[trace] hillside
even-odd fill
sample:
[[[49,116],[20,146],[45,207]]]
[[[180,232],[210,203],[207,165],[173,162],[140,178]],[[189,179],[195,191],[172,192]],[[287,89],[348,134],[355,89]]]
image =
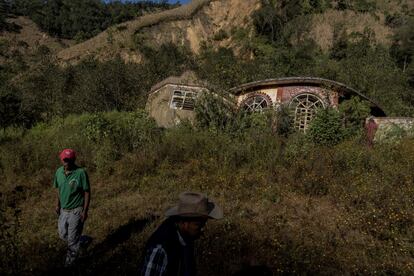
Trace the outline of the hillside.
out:
[[[379,18],[367,13],[357,13],[353,11],[345,11],[329,10],[322,14],[314,15],[312,19],[312,25],[310,35],[323,50],[327,51],[333,46],[334,34],[335,28],[339,26],[347,30],[348,33],[357,32],[362,33],[366,27],[367,28],[371,29],[375,35],[375,38],[378,43],[390,46],[391,42],[392,29],[384,24],[385,18],[382,14]]]
[[[21,28],[19,31],[13,32],[4,32],[1,36],[1,38],[6,39],[16,44],[22,43],[27,45],[28,49],[40,46],[46,46],[53,52],[57,52],[74,44],[74,41],[69,40],[65,39],[59,39],[52,37],[46,33],[41,31],[37,25],[32,21],[26,17],[21,16],[17,17],[8,19],[9,22],[15,24]]]
[[[73,47],[60,52],[57,56],[64,60],[69,60],[78,59],[86,55],[90,55],[91,54],[99,56],[112,55],[114,50],[118,50],[128,46],[131,47],[131,43],[132,35],[138,31],[139,29],[166,21],[176,20],[182,18],[189,18],[197,11],[211,1],[205,0],[197,0],[190,3],[190,4],[156,14],[152,14],[141,17],[135,20],[131,21],[112,27],[93,38],[88,40]],[[117,51],[118,53],[123,51]]]
[[[46,33],[41,31],[37,25],[31,20],[23,16],[17,16],[19,17],[8,18],[7,21],[11,24],[15,24],[17,30],[8,32],[4,32],[0,34],[0,42],[1,46],[0,63],[4,63],[8,60],[12,60],[16,55],[20,55],[23,59],[27,60],[39,47],[44,46],[48,48],[52,53],[56,53],[67,47],[74,45],[74,41],[63,39],[59,39],[52,37]]]
[[[126,61],[140,62],[142,58],[139,47],[146,46],[154,47],[166,43],[171,43],[188,47],[194,53],[198,53],[202,42],[207,42],[216,47],[229,47],[237,50],[239,42],[234,37],[234,31],[241,28],[252,34],[254,27],[251,17],[252,13],[261,6],[261,0],[195,0],[188,4],[169,10],[145,15],[133,20],[113,26],[89,40],[76,44],[72,41],[53,38],[41,31],[31,20],[24,17],[19,17],[9,20],[22,27],[21,32],[13,33],[4,33],[0,37],[11,45],[25,45],[31,47],[45,45],[63,61],[75,61],[91,55],[95,56],[101,60],[106,60],[118,54]],[[329,9],[321,14],[314,14],[309,19],[310,23],[305,27],[309,30],[308,35],[325,51],[332,47],[335,29],[339,27],[346,29],[348,33],[357,32],[363,32],[366,27],[372,30],[378,43],[390,45],[390,39],[393,32],[391,28],[386,25],[383,10],[398,9],[387,1],[377,13],[359,13],[354,11]]]
[[[174,44],[187,46],[195,53],[199,52],[200,44],[204,41],[209,42],[216,47],[220,46],[237,48],[237,42],[234,41],[232,33],[237,29],[245,29],[249,32],[253,31],[251,14],[261,6],[261,0],[195,0],[188,4],[174,9],[144,16],[110,28],[91,39],[58,52],[58,57],[65,61],[79,60],[88,55],[96,56],[104,60],[118,54],[122,56],[124,60],[138,62],[142,59],[138,48],[144,45],[153,47],[170,41]],[[322,49],[327,50],[332,47],[335,28],[339,26],[347,29],[348,33],[357,32],[363,32],[366,27],[373,31],[378,42],[389,46],[392,30],[385,25],[385,14],[361,13],[348,10],[341,11],[330,9],[323,13],[313,15],[310,19],[310,24],[305,27],[310,29],[310,35]],[[384,10],[391,5],[384,5]]]

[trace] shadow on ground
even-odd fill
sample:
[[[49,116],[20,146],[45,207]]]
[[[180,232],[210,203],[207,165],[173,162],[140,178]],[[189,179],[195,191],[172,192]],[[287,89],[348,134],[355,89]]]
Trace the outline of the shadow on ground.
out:
[[[158,218],[155,216],[151,216],[147,218],[131,220],[127,223],[119,227],[113,231],[101,242],[89,249],[85,255],[81,256],[76,267],[69,269],[57,265],[41,274],[46,275],[113,275],[114,272],[124,271],[121,274],[128,275],[133,271],[125,271],[125,269],[130,270],[134,268],[127,267],[121,268],[122,264],[125,264],[127,258],[132,258],[131,254],[122,254],[122,246],[129,240],[132,235],[141,233],[145,227]],[[92,237],[83,236],[87,245],[92,241]],[[138,256],[134,256],[134,258],[139,258],[139,254]],[[119,251],[114,254],[115,250]]]

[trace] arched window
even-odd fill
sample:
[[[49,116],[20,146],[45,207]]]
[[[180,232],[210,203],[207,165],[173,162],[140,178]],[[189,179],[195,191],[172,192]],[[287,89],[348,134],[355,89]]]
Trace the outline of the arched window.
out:
[[[251,96],[250,96],[243,101],[240,106],[243,109],[248,112],[261,112],[265,109],[271,107],[271,101],[270,97],[264,94],[255,94]]]
[[[294,119],[294,127],[298,130],[305,132],[309,126],[310,123],[316,113],[317,109],[326,107],[325,106],[324,102],[318,97],[313,94],[308,93],[304,93],[296,96],[291,100],[290,107],[293,113]]]

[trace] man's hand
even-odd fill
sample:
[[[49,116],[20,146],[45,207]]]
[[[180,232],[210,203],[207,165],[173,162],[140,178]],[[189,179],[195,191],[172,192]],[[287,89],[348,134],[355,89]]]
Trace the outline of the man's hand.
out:
[[[56,206],[55,209],[56,214],[59,216],[60,214],[60,206]]]
[[[81,214],[81,221],[84,222],[86,221],[88,216],[87,211],[83,211]]]

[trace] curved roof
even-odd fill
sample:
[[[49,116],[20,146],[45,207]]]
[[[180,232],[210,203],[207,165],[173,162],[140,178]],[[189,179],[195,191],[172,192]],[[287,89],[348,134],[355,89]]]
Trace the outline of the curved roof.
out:
[[[186,71],[180,76],[171,76],[165,79],[151,87],[151,89],[149,93],[150,94],[154,92],[164,86],[168,84],[178,85],[182,85],[198,87],[205,87],[206,83],[199,80],[196,75],[193,71]]]
[[[331,87],[338,89],[340,91],[346,93],[344,94],[356,95],[370,103],[372,112],[375,113],[375,116],[384,116],[386,115],[382,108],[376,103],[358,91],[350,87],[338,82],[326,79],[313,77],[287,77],[283,78],[276,78],[257,81],[252,82],[241,85],[230,89],[229,92],[233,94],[238,95],[258,88],[272,86],[277,85],[275,86],[301,85],[307,85]]]

